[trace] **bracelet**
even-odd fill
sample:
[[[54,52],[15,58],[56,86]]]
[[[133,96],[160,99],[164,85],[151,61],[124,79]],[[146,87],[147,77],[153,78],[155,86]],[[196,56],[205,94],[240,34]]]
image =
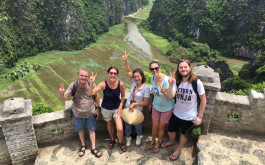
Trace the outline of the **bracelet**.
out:
[[[95,108],[101,110],[101,107],[97,107]]]

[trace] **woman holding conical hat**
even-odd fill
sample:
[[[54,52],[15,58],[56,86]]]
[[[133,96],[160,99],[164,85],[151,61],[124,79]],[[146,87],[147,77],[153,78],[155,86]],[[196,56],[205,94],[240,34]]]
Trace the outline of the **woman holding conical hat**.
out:
[[[135,69],[132,73],[131,71],[128,63],[127,58],[129,54],[125,50],[125,55],[121,58],[124,60],[125,66],[125,71],[127,74],[132,83],[132,87],[130,93],[130,95],[125,105],[125,108],[130,108],[128,109],[133,110],[133,108],[137,109],[141,111],[143,110],[143,106],[147,106],[149,101],[150,94],[150,90],[149,85],[145,84],[146,78],[142,70],[140,69]],[[130,135],[132,131],[132,125],[128,123],[125,122],[126,146],[130,146],[131,144],[131,139],[132,137]],[[142,128],[142,124],[137,124],[139,125],[134,125],[136,129],[136,135],[137,133],[136,140],[136,145],[140,145],[141,141]]]

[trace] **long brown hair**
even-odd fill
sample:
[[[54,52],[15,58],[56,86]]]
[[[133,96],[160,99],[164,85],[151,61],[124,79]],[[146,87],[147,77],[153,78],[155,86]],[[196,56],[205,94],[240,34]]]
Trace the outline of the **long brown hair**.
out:
[[[176,82],[178,84],[180,84],[182,80],[182,76],[179,72],[179,67],[180,63],[185,62],[188,64],[191,69],[190,73],[189,74],[188,81],[189,83],[193,82],[196,78],[197,76],[192,72],[192,68],[190,62],[187,60],[184,59],[180,61],[179,62],[177,66],[177,70],[175,74]]]

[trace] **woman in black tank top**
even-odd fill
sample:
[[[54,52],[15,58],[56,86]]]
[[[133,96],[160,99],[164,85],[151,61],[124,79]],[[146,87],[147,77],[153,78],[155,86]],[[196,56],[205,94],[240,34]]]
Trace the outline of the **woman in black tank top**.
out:
[[[115,143],[114,132],[114,125],[112,119],[114,119],[116,126],[118,141],[120,147],[123,152],[127,151],[126,147],[123,142],[123,128],[121,115],[122,109],[125,99],[125,88],[123,82],[118,81],[117,78],[119,72],[118,68],[114,66],[110,66],[107,71],[108,73],[108,80],[104,81],[103,81],[97,85],[94,89],[92,88],[89,89],[89,94],[92,95],[96,93],[101,90],[103,91],[102,111],[102,114],[105,121],[107,121],[107,126],[109,134],[111,138],[111,140],[109,144],[109,149],[112,149]],[[89,86],[92,86],[95,81],[97,74],[93,75],[93,71],[91,76],[90,79],[91,85]],[[121,98],[120,100],[120,96],[121,94]]]

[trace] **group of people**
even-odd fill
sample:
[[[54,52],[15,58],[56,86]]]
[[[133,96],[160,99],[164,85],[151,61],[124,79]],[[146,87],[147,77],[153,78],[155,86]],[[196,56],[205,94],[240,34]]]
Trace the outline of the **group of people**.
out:
[[[127,147],[131,145],[131,141],[132,125],[125,122],[123,131],[123,121],[121,117],[122,108],[128,108],[133,111],[135,109],[143,111],[143,106],[149,105],[148,109],[152,114],[152,140],[148,143],[147,148],[155,153],[159,152],[160,148],[164,148],[175,144],[176,133],[180,131],[180,141],[178,147],[169,157],[172,160],[177,160],[179,157],[183,148],[187,141],[185,134],[186,130],[195,125],[201,125],[206,104],[206,97],[204,88],[202,83],[192,71],[191,63],[186,60],[181,60],[178,64],[176,73],[172,73],[168,76],[162,73],[160,64],[158,60],[152,60],[149,65],[150,72],[152,73],[151,84],[152,82],[151,90],[146,83],[146,78],[142,69],[136,69],[131,72],[127,59],[129,53],[125,52],[123,59],[125,66],[125,71],[132,84],[129,97],[124,106],[125,98],[125,87],[123,82],[116,79],[119,73],[118,67],[110,66],[107,71],[108,75],[108,79],[95,86],[95,81],[97,74],[92,73],[89,79],[89,71],[85,69],[80,69],[78,73],[78,80],[71,83],[65,92],[64,85],[60,83],[60,96],[61,100],[66,100],[71,94],[73,97],[73,105],[72,109],[74,116],[74,121],[75,129],[78,133],[81,142],[81,146],[78,153],[80,157],[84,156],[87,147],[85,143],[84,133],[85,127],[88,129],[91,143],[91,153],[99,158],[103,154],[95,147],[95,131],[97,127],[97,119],[100,109],[104,120],[107,122],[107,128],[111,139],[108,146],[109,150],[113,148],[115,144],[114,125],[113,118],[116,126],[118,142],[121,151],[126,152]],[[142,124],[134,125],[136,132],[136,145],[141,145]],[[162,142],[165,132],[165,128],[168,123],[168,128],[169,142]],[[103,100],[100,108],[99,96],[98,92],[103,90]],[[126,146],[123,142],[123,136],[125,132],[126,138]],[[199,110],[197,110],[198,100],[198,96],[200,100]],[[197,88],[193,89],[194,81]],[[149,104],[149,99],[151,99],[151,103]]]

